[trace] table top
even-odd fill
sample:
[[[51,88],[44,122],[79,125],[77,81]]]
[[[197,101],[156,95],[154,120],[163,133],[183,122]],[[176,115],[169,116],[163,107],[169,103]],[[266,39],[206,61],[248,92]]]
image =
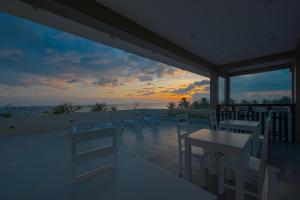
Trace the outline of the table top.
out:
[[[91,199],[122,200],[126,199],[137,200],[143,199],[144,200],[163,200],[167,199],[178,200],[186,199],[193,200],[217,200],[216,196],[175,175],[170,173],[147,161],[142,159],[136,158],[118,165],[114,170],[109,170],[101,174],[99,174],[87,180],[78,183],[73,190],[76,199]]]
[[[258,127],[260,124],[260,122],[258,121],[240,120],[226,120],[218,122],[223,125],[226,124],[228,124],[236,126],[243,126],[254,127]]]
[[[199,130],[189,134],[186,138],[190,142],[193,144],[208,148],[211,148],[226,153],[227,151],[230,153],[237,153],[244,149],[248,144],[251,136],[247,134],[242,134],[229,132],[225,131],[213,130],[206,129],[202,129],[200,130]]]

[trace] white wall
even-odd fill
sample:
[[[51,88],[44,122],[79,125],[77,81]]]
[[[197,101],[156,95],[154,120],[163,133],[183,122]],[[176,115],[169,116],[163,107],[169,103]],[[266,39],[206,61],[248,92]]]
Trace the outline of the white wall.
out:
[[[105,122],[109,122],[118,123],[126,119],[133,118],[137,112],[143,112],[158,116],[167,116],[167,109],[142,109],[140,110],[128,110],[97,112],[78,113],[68,114],[48,115],[42,116],[24,117],[6,118],[0,119],[0,136],[21,134],[26,133],[40,132],[42,131],[67,128],[74,124],[84,121],[95,121],[101,123]]]
[[[108,122],[112,122],[117,124],[121,122],[126,119],[130,119],[134,118],[137,112],[142,113],[153,115],[158,119],[167,119],[169,118],[167,109],[140,109],[136,110],[131,110],[109,111],[96,112],[78,113],[68,114],[48,115],[40,116],[24,117],[4,118],[0,118],[0,136],[4,136],[40,132],[58,129],[64,129],[69,128],[72,124],[76,124],[85,121],[95,121],[101,123]],[[189,110],[189,114],[195,114],[208,115],[208,109],[200,109],[198,110]]]

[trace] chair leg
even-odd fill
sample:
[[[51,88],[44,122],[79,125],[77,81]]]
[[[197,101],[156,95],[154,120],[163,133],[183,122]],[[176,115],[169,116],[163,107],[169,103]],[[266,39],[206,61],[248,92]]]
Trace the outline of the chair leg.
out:
[[[201,187],[207,187],[206,174],[204,159],[202,158],[200,161],[200,183]]]
[[[181,178],[182,176],[182,163],[183,165],[182,160],[182,154],[183,153],[179,152],[179,163],[178,170],[179,168],[178,174]]]
[[[225,173],[224,175],[225,170],[224,166],[222,162],[219,163],[218,182],[218,194],[223,194],[224,192],[224,177]]]
[[[215,170],[216,162],[216,157],[214,152],[209,152],[209,159],[208,157],[209,161],[208,164],[209,168],[208,166],[209,175],[212,176],[210,175],[215,175],[216,173],[216,168]]]

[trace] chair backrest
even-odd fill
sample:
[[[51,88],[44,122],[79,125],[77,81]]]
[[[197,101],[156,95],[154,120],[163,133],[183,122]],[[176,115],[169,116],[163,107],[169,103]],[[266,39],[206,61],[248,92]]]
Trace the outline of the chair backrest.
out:
[[[218,129],[217,114],[215,109],[210,109],[210,127],[212,130],[216,130]]]
[[[188,128],[189,130],[189,121],[188,114],[186,113],[182,114],[180,114],[176,115],[176,122],[177,126],[178,136],[179,136],[183,135],[181,134],[189,131]],[[183,130],[184,132],[182,132]]]
[[[268,154],[268,150],[269,136],[271,122],[271,118],[268,117],[265,121],[264,134],[264,139],[262,147],[261,160],[262,162],[260,163],[264,164],[266,163]],[[264,165],[263,167],[265,167]]]
[[[271,118],[269,117],[265,120],[264,135],[264,140],[263,142],[261,155],[260,162],[260,169],[259,167],[260,173],[259,171],[260,177],[260,186],[262,183],[262,179],[264,176],[267,163],[268,155],[268,149],[269,135],[271,122]]]
[[[117,134],[116,130],[113,126],[112,128],[94,129],[86,131],[82,131],[75,134],[70,134],[70,142],[71,164],[72,182],[79,181],[100,172],[103,172],[105,169],[113,167],[116,165],[117,156],[116,141]],[[104,138],[111,138],[111,145],[107,146],[108,145],[96,147],[94,147],[83,152],[78,152],[79,150],[78,145],[86,142],[90,142],[96,140],[100,140]],[[104,159],[108,156],[112,156],[112,160],[108,160],[107,162],[99,164],[99,166],[94,166],[95,168],[78,174],[78,167],[87,163],[93,161],[100,159]]]
[[[182,114],[180,114],[176,115],[177,132],[178,140],[179,150],[183,149],[182,148],[182,143],[185,135],[189,134],[190,130],[189,132],[189,121],[188,114],[186,113]]]
[[[87,131],[93,129],[95,124],[97,123],[93,121],[89,121],[87,122],[83,122],[79,124],[78,124],[77,128],[78,126],[78,131]]]
[[[249,110],[248,106],[236,106],[235,108],[235,112],[237,112],[237,119],[240,120],[244,120],[245,117],[248,113],[249,115]]]
[[[266,171],[264,177],[264,182],[262,187],[261,200],[279,200],[279,182],[278,177],[279,169],[276,168],[271,166],[267,166],[266,169]]]
[[[79,124],[73,126],[69,129],[69,133],[72,134],[80,132],[92,130],[94,127],[96,123],[95,121],[88,121],[84,122],[80,122]]]

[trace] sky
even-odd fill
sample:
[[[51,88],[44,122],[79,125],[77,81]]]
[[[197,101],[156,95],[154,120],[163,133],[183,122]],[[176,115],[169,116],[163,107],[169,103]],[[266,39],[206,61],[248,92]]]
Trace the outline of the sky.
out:
[[[0,12],[0,107],[9,104],[20,106],[47,105],[56,105],[63,102],[69,101],[79,104],[92,104],[96,102],[117,103],[131,103],[135,102],[156,103],[165,103],[178,100],[184,96],[192,100],[198,100],[203,97],[209,97],[209,80],[205,77],[185,71],[108,46],[23,19],[6,14]],[[281,96],[290,94],[290,75],[287,69],[275,72],[236,77],[232,82],[232,94],[234,98],[277,98]]]

